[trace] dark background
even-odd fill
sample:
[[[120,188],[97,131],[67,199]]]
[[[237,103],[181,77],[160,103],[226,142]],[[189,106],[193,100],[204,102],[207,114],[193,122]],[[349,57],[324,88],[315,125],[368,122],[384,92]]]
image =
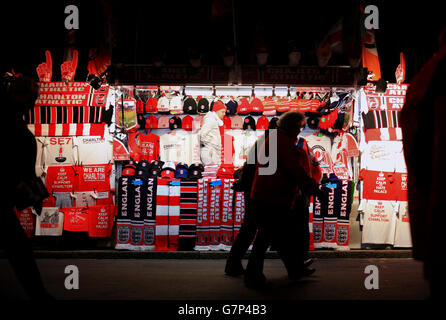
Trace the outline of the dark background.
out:
[[[67,31],[64,27],[65,14],[64,9],[67,4],[77,4],[80,14],[80,29],[76,31],[76,47],[79,51],[79,63],[75,79],[82,82],[87,76],[88,48],[104,45],[112,47],[113,63],[152,63],[152,58],[157,55],[164,56],[166,64],[188,63],[188,54],[194,50],[202,53],[203,64],[221,64],[223,49],[234,44],[233,19],[232,13],[224,8],[231,9],[232,0],[213,0],[221,3],[218,17],[212,17],[212,0],[176,1],[133,1],[93,0],[89,1],[68,1],[23,3],[18,1],[6,4],[2,2],[0,13],[2,53],[1,71],[13,70],[38,78],[34,68],[45,59],[44,50],[51,50],[53,59],[53,81],[60,80],[60,66],[63,60],[67,37]],[[341,17],[353,20],[360,2],[356,0],[338,1],[292,1],[277,0],[265,2],[250,0],[234,0],[237,55],[239,64],[255,63],[254,47],[258,38],[266,39],[270,48],[269,64],[287,64],[291,40],[302,53],[301,65],[316,65],[315,45]],[[405,53],[407,67],[406,82],[408,82],[424,63],[438,48],[437,39],[444,21],[443,13],[436,2],[383,1],[368,1],[367,4],[376,4],[379,10],[379,29],[375,31],[383,79],[395,82],[394,72],[399,62],[399,52]],[[349,64],[345,57],[333,57],[329,64]],[[107,30],[112,30],[112,37],[108,36]]]

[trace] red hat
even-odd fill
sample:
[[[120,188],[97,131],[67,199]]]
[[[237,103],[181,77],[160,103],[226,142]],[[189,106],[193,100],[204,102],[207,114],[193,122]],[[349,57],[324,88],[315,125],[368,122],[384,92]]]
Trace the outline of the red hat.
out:
[[[255,98],[251,101],[250,106],[250,112],[253,113],[262,113],[264,109],[264,107],[261,100],[259,98]]]
[[[157,113],[158,111],[157,107],[158,103],[158,101],[155,97],[151,97],[146,101],[146,105],[145,108],[146,112],[151,113]]]
[[[158,127],[158,123],[157,119],[155,115],[151,115],[146,118],[145,128],[148,129],[157,129]]]
[[[235,115],[231,120],[231,125],[232,129],[243,129],[243,118],[241,116]]]
[[[221,110],[225,110],[225,111],[227,110],[225,104],[219,100],[215,101],[213,105],[213,109],[212,111],[216,112]]]
[[[260,130],[267,130],[269,125],[269,121],[268,120],[265,116],[261,116],[257,121],[256,128]]]
[[[251,109],[250,104],[247,98],[241,98],[238,102],[237,113],[240,114],[245,114],[249,113]]]
[[[192,131],[193,129],[193,120],[194,120],[191,116],[187,115],[182,120],[182,129],[185,130]]]

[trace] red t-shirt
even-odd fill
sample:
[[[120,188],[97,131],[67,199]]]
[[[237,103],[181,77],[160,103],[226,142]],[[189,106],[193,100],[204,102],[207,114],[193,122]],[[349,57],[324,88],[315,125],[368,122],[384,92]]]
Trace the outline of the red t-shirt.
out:
[[[64,213],[64,230],[69,231],[88,231],[88,225],[89,227],[88,218],[88,207],[66,207],[58,209]]]
[[[111,233],[113,225],[113,221],[114,211],[115,205],[107,206],[92,206],[88,207],[88,233],[90,237],[109,237]]]
[[[75,171],[73,166],[49,166],[46,173],[45,184],[47,189],[49,193],[56,192],[73,192],[77,187],[77,182],[75,176]]]
[[[360,172],[359,179],[363,181],[363,198],[371,200],[397,200],[397,183],[395,173],[368,170],[362,169]]]
[[[77,187],[75,191],[81,192],[94,191],[105,191],[110,190],[110,176],[112,169],[112,164],[90,164],[88,165],[80,165],[74,167],[74,172],[76,172],[77,183]]]
[[[160,139],[158,135],[149,132],[147,135],[139,132],[133,132],[129,134],[129,143],[130,155],[133,160],[137,161],[146,160],[150,162],[154,160],[158,160],[159,156],[159,141]]]

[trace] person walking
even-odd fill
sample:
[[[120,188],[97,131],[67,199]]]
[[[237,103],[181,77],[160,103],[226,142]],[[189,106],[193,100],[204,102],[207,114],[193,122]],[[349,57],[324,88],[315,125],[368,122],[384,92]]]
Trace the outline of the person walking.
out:
[[[308,159],[303,150],[297,148],[296,143],[297,137],[305,123],[305,115],[299,112],[287,112],[281,116],[277,124],[278,128],[274,134],[270,134],[264,141],[261,152],[269,155],[269,163],[264,165],[259,163],[257,164],[250,196],[250,210],[252,214],[256,214],[258,220],[257,234],[248,261],[247,267],[244,276],[245,285],[254,288],[263,288],[266,284],[266,279],[263,272],[264,255],[270,244],[274,243],[288,273],[289,279],[298,279],[303,276],[313,273],[315,269],[308,269],[303,263],[304,257],[296,253],[296,237],[303,236],[296,233],[296,227],[293,223],[296,219],[295,215],[299,213],[292,209],[293,202],[296,196],[317,194],[321,192],[317,183],[311,176]],[[271,161],[276,161],[276,170],[267,174],[261,171],[271,165]],[[269,152],[269,148],[275,144],[277,153],[273,155]]]
[[[5,185],[2,189],[2,194],[4,207],[1,222],[0,242],[19,281],[30,299],[41,301],[48,301],[53,299],[44,287],[33,253],[31,242],[22,227],[14,210],[20,210],[32,206],[40,214],[43,199],[48,195],[45,188],[35,173],[35,168],[37,148],[34,136],[27,128],[23,118],[25,112],[34,107],[34,103],[38,96],[38,85],[33,79],[23,76],[16,76],[8,73],[2,80],[2,90],[1,94],[8,137],[5,137],[6,149],[12,160],[8,164],[4,179]]]

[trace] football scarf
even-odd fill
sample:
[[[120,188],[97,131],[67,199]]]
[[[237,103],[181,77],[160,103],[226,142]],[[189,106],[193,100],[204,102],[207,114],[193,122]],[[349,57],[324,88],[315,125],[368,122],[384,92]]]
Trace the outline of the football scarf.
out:
[[[233,239],[235,239],[237,235],[240,230],[242,222],[244,217],[245,209],[245,201],[244,192],[235,192],[234,209],[233,231]]]
[[[233,239],[233,195],[234,193],[232,187],[233,183],[236,179],[223,179],[222,190],[221,213],[220,239],[220,248],[224,250],[229,251],[232,245]]]
[[[115,249],[130,249],[131,247],[130,240],[131,216],[133,213],[133,203],[130,199],[133,197],[132,188],[130,188],[130,184],[133,178],[129,177],[121,176],[118,181],[118,213],[116,223],[116,242]]]
[[[214,250],[220,250],[220,226],[221,222],[220,215],[220,209],[221,187],[222,183],[220,179],[215,179],[209,183],[209,220],[210,244],[209,249]]]
[[[195,244],[196,230],[197,203],[198,199],[198,185],[197,181],[180,181],[180,188],[181,193],[180,198],[180,214],[179,237],[179,250],[193,250]]]
[[[156,216],[156,210],[157,178],[147,178],[147,186],[146,197],[147,207],[146,214],[144,218],[144,245],[143,243],[144,250],[155,250]]]
[[[335,206],[336,210],[339,210],[337,216],[336,237],[336,241],[338,249],[344,248],[348,250],[349,240],[349,221],[351,209],[352,183],[352,181],[346,180],[340,180],[338,187],[335,191]]]
[[[196,241],[194,249],[197,250],[208,250],[210,245],[209,240],[209,231],[208,206],[208,189],[210,178],[203,178],[198,180],[198,191],[197,214],[197,232]]]

